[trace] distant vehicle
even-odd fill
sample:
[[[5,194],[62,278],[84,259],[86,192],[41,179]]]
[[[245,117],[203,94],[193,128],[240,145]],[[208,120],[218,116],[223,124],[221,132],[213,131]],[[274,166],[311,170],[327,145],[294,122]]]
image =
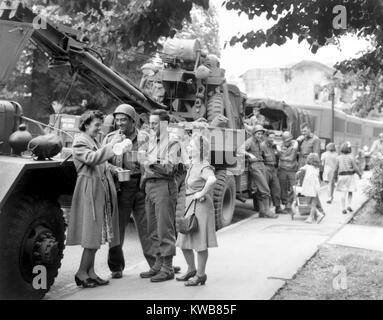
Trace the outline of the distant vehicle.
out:
[[[305,122],[309,123],[312,128],[314,133],[321,139],[323,151],[327,143],[331,142],[332,120],[332,112],[330,107],[318,106],[296,105],[290,105],[283,102],[267,99],[248,99],[246,106],[246,115],[250,115],[254,106],[258,104],[261,108],[260,113],[269,119],[269,129],[278,130],[290,130],[296,139],[300,134],[300,125]],[[339,148],[342,143],[346,141],[350,141],[352,146],[353,153],[356,154],[359,148],[366,146],[370,147],[373,141],[377,139],[379,134],[383,131],[383,122],[359,118],[354,116],[349,115],[339,110],[335,110],[334,137],[335,144]]]

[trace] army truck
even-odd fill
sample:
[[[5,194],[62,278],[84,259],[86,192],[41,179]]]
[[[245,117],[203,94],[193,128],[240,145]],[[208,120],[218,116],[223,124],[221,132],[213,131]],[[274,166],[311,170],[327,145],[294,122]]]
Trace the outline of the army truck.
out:
[[[162,56],[163,67],[160,72],[165,94],[162,101],[169,109],[172,114],[183,122],[189,123],[195,123],[204,119],[209,126],[211,143],[211,164],[215,167],[217,180],[213,193],[217,230],[231,223],[234,213],[236,197],[243,199],[243,193],[248,190],[248,172],[244,154],[245,131],[243,122],[246,97],[235,85],[228,84],[225,77],[225,70],[220,67],[219,59],[215,55],[203,54],[199,40],[173,39],[166,40]],[[233,158],[235,161],[226,161]]]

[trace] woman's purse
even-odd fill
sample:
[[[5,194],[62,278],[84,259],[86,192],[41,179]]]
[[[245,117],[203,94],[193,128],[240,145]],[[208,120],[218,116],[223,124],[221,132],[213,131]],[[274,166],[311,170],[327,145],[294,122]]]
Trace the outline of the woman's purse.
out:
[[[177,219],[177,231],[183,234],[189,234],[194,232],[199,229],[198,228],[198,222],[197,218],[195,214],[196,210],[197,200],[193,199],[190,203],[183,217]],[[194,202],[194,207],[193,212],[190,216],[186,217],[185,217],[188,212],[193,204]]]

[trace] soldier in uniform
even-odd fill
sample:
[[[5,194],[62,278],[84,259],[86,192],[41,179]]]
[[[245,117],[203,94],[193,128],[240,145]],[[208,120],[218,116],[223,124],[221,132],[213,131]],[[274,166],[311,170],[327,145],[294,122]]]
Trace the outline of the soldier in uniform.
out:
[[[297,138],[297,140],[299,144],[299,169],[306,164],[306,160],[308,155],[311,153],[316,153],[320,159],[321,155],[321,142],[319,138],[314,134],[311,131],[311,129],[308,123],[303,123],[301,126],[301,136]]]
[[[146,272],[140,274],[141,278],[151,278],[151,282],[159,282],[174,279],[173,258],[176,253],[176,230],[175,226],[176,212],[176,207],[178,192],[176,177],[179,160],[178,153],[180,149],[179,142],[170,141],[168,135],[167,128],[170,118],[167,112],[163,110],[154,110],[151,115],[149,123],[152,135],[151,135],[145,160],[143,162],[145,173],[144,179],[146,195],[146,211],[148,222],[148,230],[152,244],[152,250],[156,257],[155,264]]]
[[[303,167],[306,163],[307,156],[311,153],[316,153],[320,160],[321,156],[321,141],[316,135],[311,132],[311,129],[308,123],[303,123],[301,126],[301,136],[297,138],[299,145],[299,169]],[[317,209],[324,215],[324,211],[321,202],[317,195]]]
[[[264,159],[263,152],[261,146],[263,135],[265,131],[263,127],[259,125],[257,125],[253,128],[252,137],[246,140],[245,145],[246,154],[249,158],[250,162],[250,166],[249,170],[252,188],[252,196],[258,198],[259,208],[259,217],[274,218],[278,217],[278,216],[270,212],[269,205],[270,207],[270,190],[266,178],[266,169],[264,163]]]
[[[138,143],[137,139],[138,131],[135,126],[137,116],[134,108],[127,104],[122,104],[116,108],[114,113],[115,123],[118,129],[108,134],[104,140],[104,144],[109,143],[116,136],[124,136],[132,141],[133,146],[131,152],[127,152],[120,156],[115,156],[111,162],[116,166],[124,169],[131,170],[131,177],[130,181],[117,183],[118,195],[118,203],[120,215],[120,236],[121,242],[119,246],[114,247],[109,250],[108,261],[109,268],[112,272],[112,278],[118,279],[122,277],[122,272],[125,267],[125,262],[122,248],[124,242],[125,228],[129,220],[131,213],[133,213],[134,220],[137,228],[138,234],[144,255],[149,265],[153,265],[155,261],[155,257],[151,249],[151,242],[148,235],[147,228],[147,221],[145,211],[145,193],[140,189],[141,169],[135,155],[138,148]]]
[[[293,187],[296,183],[296,175],[298,168],[298,142],[294,140],[292,134],[286,130],[282,135],[282,145],[278,149],[279,160],[278,173],[278,177],[280,182],[281,192],[281,201],[285,206],[284,213],[291,213],[291,209],[294,197]]]
[[[275,134],[271,131],[265,131],[265,140],[261,144],[261,148],[263,152],[264,156],[264,162],[266,170],[266,179],[268,183],[270,189],[271,195],[275,208],[275,213],[278,214],[282,213],[282,210],[280,206],[281,202],[281,190],[277,173],[277,152],[276,145],[274,141]]]

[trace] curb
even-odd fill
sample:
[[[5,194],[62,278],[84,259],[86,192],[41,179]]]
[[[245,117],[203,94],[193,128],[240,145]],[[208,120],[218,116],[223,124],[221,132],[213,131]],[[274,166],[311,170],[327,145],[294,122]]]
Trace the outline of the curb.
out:
[[[301,271],[314,257],[319,251],[322,245],[326,243],[330,240],[346,225],[350,223],[357,213],[359,213],[361,209],[365,207],[366,205],[370,200],[369,198],[364,199],[361,204],[350,216],[349,215],[346,219],[335,231],[331,233],[331,234],[323,243],[319,244],[316,250],[308,258],[303,264],[294,274],[291,278],[291,279],[284,280],[284,284],[268,299],[272,301],[274,297],[279,294],[280,291],[285,288],[288,283],[289,282],[295,279],[296,277]]]

